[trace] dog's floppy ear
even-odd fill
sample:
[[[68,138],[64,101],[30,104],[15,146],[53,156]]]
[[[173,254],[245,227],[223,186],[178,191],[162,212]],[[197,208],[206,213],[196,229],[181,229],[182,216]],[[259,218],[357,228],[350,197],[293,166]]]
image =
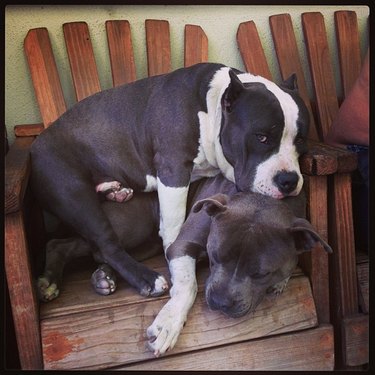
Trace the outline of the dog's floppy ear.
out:
[[[229,199],[228,195],[222,194],[217,194],[213,196],[212,197],[200,200],[193,205],[192,210],[194,213],[198,212],[203,208],[209,216],[214,216],[219,213],[223,212],[227,209],[226,205]]]
[[[315,247],[316,243],[320,243],[322,245],[326,252],[331,253],[333,252],[332,248],[318,235],[310,223],[306,219],[300,218],[296,218],[292,226],[289,230],[293,236],[295,243],[296,249],[298,254],[308,251],[310,251]]]
[[[286,80],[282,82],[280,86],[290,90],[298,90],[297,77],[297,76],[294,72],[293,74],[289,76]]]
[[[223,111],[230,112],[232,111],[232,107],[234,102],[239,96],[244,89],[244,87],[242,83],[238,77],[234,72],[233,70],[229,70],[230,82],[229,86],[228,87],[225,91],[222,97],[221,102]]]

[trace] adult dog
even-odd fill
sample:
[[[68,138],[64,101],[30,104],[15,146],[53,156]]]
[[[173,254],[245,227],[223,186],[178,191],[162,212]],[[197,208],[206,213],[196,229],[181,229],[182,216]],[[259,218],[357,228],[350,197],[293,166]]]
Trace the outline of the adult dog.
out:
[[[237,71],[219,64],[207,63],[177,70],[169,74],[152,77],[101,92],[82,100],[65,113],[40,135],[33,144],[31,151],[33,190],[44,207],[71,226],[101,252],[102,258],[143,295],[158,295],[167,288],[167,282],[162,276],[138,263],[123,250],[106,215],[101,207],[96,191],[104,191],[109,198],[121,201],[129,199],[133,191],[157,191],[160,207],[160,232],[165,250],[175,240],[185,219],[188,189],[191,181],[221,172],[242,191],[252,191],[278,198],[298,194],[303,185],[297,157],[305,150],[305,140],[308,130],[308,112],[296,89],[294,76],[280,87],[261,77]]]

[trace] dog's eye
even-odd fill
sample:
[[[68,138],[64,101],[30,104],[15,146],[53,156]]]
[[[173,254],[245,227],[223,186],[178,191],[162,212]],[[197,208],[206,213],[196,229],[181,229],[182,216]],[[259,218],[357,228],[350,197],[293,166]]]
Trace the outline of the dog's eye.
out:
[[[272,273],[270,272],[261,273],[257,272],[258,273],[255,273],[251,276],[255,279],[261,279],[266,277],[270,275]]]
[[[256,136],[259,142],[263,143],[264,144],[268,144],[268,137],[266,135],[262,134],[256,134]]]
[[[302,145],[305,141],[304,137],[300,136],[297,136],[295,140],[295,144],[298,145]]]

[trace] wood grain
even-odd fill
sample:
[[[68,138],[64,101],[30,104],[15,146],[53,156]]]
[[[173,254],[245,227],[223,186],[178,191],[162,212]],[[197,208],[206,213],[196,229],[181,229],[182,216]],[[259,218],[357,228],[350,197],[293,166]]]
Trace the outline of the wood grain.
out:
[[[358,290],[359,296],[359,303],[361,307],[362,312],[369,314],[369,263],[367,259],[367,262],[357,263],[357,272],[358,282],[359,292]]]
[[[56,64],[47,28],[37,28],[29,30],[24,41],[24,49],[27,58],[35,93],[44,125],[46,128],[61,115],[66,111],[66,106]]]
[[[86,278],[86,285],[79,290],[79,280],[75,281],[75,300],[86,301],[95,298],[97,305],[103,307],[93,310],[88,304],[82,304],[82,308],[71,313],[58,314],[55,309],[54,315],[45,313],[41,323],[45,369],[97,369],[139,361],[152,359],[153,355],[146,348],[145,332],[162,306],[167,302],[168,296],[151,299],[142,298],[133,290],[124,284],[111,296],[113,300],[102,302],[108,298],[95,295]],[[195,304],[189,315],[189,319],[175,348],[168,355],[216,346],[271,335],[317,326],[315,307],[308,279],[304,276],[297,276],[292,278],[283,294],[277,298],[267,297],[259,306],[255,313],[238,319],[230,319],[218,312],[210,311],[205,303],[203,288],[208,269],[204,268],[199,271],[199,293]],[[56,301],[73,298],[65,289]],[[48,309],[52,302],[41,306],[42,310]],[[124,299],[124,289],[128,297]]]
[[[208,39],[206,35],[201,27],[196,25],[186,25],[185,28],[184,39],[185,37],[184,50],[184,66],[187,67],[198,63],[207,62],[208,60]]]
[[[318,132],[324,139],[327,134],[333,120],[336,116],[338,111],[338,103],[333,69],[330,54],[323,15],[318,12],[302,13],[302,21],[311,75],[317,103],[317,110],[319,119],[318,126],[320,127]]]
[[[146,41],[148,64],[148,75],[151,76],[167,73],[171,71],[171,58],[170,39],[169,22],[161,20],[145,20],[146,34]]]
[[[20,361],[22,369],[43,369],[42,354],[42,350],[40,344],[40,337],[39,314],[37,301],[35,293],[29,257],[29,251],[24,224],[23,211],[19,211],[5,215],[5,269],[11,302]]]
[[[339,59],[341,76],[341,80],[343,85],[344,95],[347,96],[360,73],[361,67],[360,40],[356,13],[353,11],[336,11],[334,15],[335,17],[336,36],[339,55]]]
[[[343,344],[345,355],[345,361],[346,365],[351,366],[358,366],[369,362],[369,315],[359,314],[343,320]]]
[[[253,21],[249,21],[240,24],[237,31],[237,41],[238,45],[246,71],[252,74],[262,76],[272,81],[272,77],[264,52],[255,23]]]
[[[269,19],[273,40],[282,78],[285,80],[294,73],[297,75],[297,79],[298,91],[307,107],[310,115],[310,123],[309,138],[318,141],[319,139],[314,117],[312,111],[305,78],[303,71],[292,22],[291,16],[288,14],[281,14],[279,15],[271,16]]]
[[[23,124],[15,125],[14,130],[14,132],[17,137],[34,136],[39,135],[44,129],[44,125],[43,123],[39,123],[37,124]]]
[[[204,370],[217,371],[297,371],[316,371],[333,370],[334,366],[333,343],[333,331],[331,326],[323,325],[318,328],[284,335],[238,343],[192,353],[182,354],[171,357],[158,359],[118,368],[115,370],[128,370],[133,371],[137,370],[168,371],[174,370],[185,371],[200,371]],[[307,345],[311,350],[306,354]]]
[[[85,22],[72,22],[63,24],[64,36],[71,70],[77,102],[101,90],[94,54],[90,36],[88,26]]]
[[[132,82],[136,80],[136,70],[131,35],[131,31],[129,22],[125,20],[114,20],[110,21],[106,21],[106,28],[112,74],[113,86],[118,86],[127,83]]]

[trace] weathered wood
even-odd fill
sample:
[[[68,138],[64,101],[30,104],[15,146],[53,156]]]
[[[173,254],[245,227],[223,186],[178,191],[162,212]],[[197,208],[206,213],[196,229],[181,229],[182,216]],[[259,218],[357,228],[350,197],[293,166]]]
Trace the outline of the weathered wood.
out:
[[[202,28],[200,26],[192,25],[185,25],[185,32],[184,36],[185,40],[184,46],[184,66],[188,67],[195,64],[208,61],[208,39]]]
[[[288,14],[281,14],[279,15],[271,16],[269,19],[271,30],[276,52],[282,78],[285,80],[294,73],[297,75],[297,80],[298,90],[308,109],[310,116],[310,123],[309,138],[318,141],[319,139],[307,89],[306,81],[304,75],[293,27],[291,16]]]
[[[334,15],[335,19],[336,34],[339,56],[341,79],[343,85],[344,95],[347,96],[360,73],[361,67],[361,60],[358,25],[356,13],[353,11],[336,11]]]
[[[63,113],[66,111],[66,106],[61,85],[49,37],[48,30],[45,28],[30,29],[24,40],[24,49],[27,58],[35,93],[45,128],[47,127]]]
[[[113,21],[106,21],[106,28],[112,74],[113,86],[118,86],[127,83],[132,82],[136,80],[136,71],[131,35],[131,31],[129,22],[125,20],[117,20]]]
[[[308,152],[300,157],[300,166],[302,173],[310,176],[329,175],[336,173],[348,173],[354,171],[357,167],[357,155],[353,153],[340,148],[330,146],[319,142],[309,141],[308,144]]]
[[[137,370],[168,371],[174,370],[189,371],[239,371],[243,370],[252,371],[256,370],[263,371],[304,371],[333,370],[334,366],[333,345],[333,331],[331,325],[323,325],[318,328],[274,337],[270,339],[260,339],[219,347],[214,350],[203,350],[196,352],[134,364],[119,368],[115,370],[128,370],[133,371]],[[307,355],[306,351],[307,345],[310,349]]]
[[[18,137],[23,137],[36,136],[40,134],[45,128],[43,123],[38,123],[40,124],[23,124],[15,125],[14,130],[15,135]]]
[[[272,77],[264,52],[259,36],[255,23],[253,21],[249,21],[240,24],[237,31],[237,41],[244,65],[246,70],[252,74],[262,76],[272,81]]]
[[[101,90],[95,59],[90,36],[88,26],[85,22],[72,22],[63,24],[64,36],[69,60],[77,102]]]
[[[320,127],[318,133],[322,135],[323,139],[325,138],[333,120],[337,114],[338,110],[338,103],[333,71],[323,15],[318,12],[302,13],[302,21],[306,44],[309,63],[317,104],[317,109],[319,120],[318,124]]]
[[[329,288],[326,287],[329,285],[329,276],[328,255],[321,245],[317,245],[311,252],[301,256],[301,261],[304,266],[303,268],[310,277],[319,323],[330,323],[330,306],[329,308],[330,299]],[[324,240],[328,241],[327,198],[327,176],[315,176],[308,178],[307,184],[307,198],[308,214],[309,220],[318,233]]]
[[[5,158],[5,213],[7,214],[21,210],[24,195],[27,185],[30,172],[30,152],[29,154],[30,147],[35,137],[24,137],[22,138],[16,138]]]
[[[358,313],[358,298],[356,272],[355,248],[352,211],[351,186],[351,178],[350,174],[337,174],[332,177],[329,194],[331,198],[329,202],[329,209],[330,225],[329,229],[330,235],[329,239],[334,251],[332,255],[332,276],[335,306],[335,313],[338,319]]]
[[[343,320],[343,346],[345,354],[345,362],[347,366],[356,366],[364,364],[369,362],[369,315],[361,314],[350,317]]]
[[[18,349],[22,369],[42,369],[43,367],[40,339],[39,314],[32,276],[25,230],[22,211],[18,211],[5,216],[5,269],[10,297]]]
[[[170,39],[169,22],[161,20],[145,20],[146,34],[147,57],[148,61],[148,75],[151,76],[170,72],[171,68],[171,60]]]
[[[152,359],[153,355],[146,348],[145,332],[162,306],[167,302],[168,296],[151,299],[142,298],[131,288],[123,282],[110,301],[105,297],[97,296],[92,290],[87,277],[85,286],[77,280],[65,288],[57,300],[41,306],[42,310],[49,309],[50,305],[59,300],[73,299],[85,301],[80,310],[75,310],[74,314],[65,311],[59,317],[55,310],[54,318],[45,313],[41,323],[45,369],[71,369],[76,368],[89,369],[109,367],[139,361]],[[255,313],[238,319],[231,319],[218,312],[210,311],[205,303],[203,288],[208,269],[204,268],[198,271],[199,293],[186,325],[174,349],[168,355],[271,335],[313,327],[317,325],[315,308],[308,279],[304,276],[297,276],[292,278],[283,294],[277,298],[269,297],[262,302]],[[92,309],[92,306],[85,304],[92,299],[98,306],[107,308]],[[75,289],[74,298],[70,293]],[[168,273],[164,265],[164,275]]]
[[[369,314],[369,265],[368,261],[366,262],[358,263],[358,260],[357,263],[357,268],[358,286],[359,302],[362,312]]]

